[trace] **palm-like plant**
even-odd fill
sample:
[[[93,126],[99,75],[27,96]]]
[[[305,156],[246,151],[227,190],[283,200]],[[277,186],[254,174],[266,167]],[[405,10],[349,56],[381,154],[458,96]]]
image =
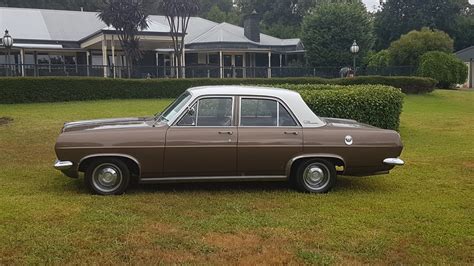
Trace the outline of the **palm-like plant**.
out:
[[[170,27],[170,31],[173,43],[174,53],[175,58],[174,58],[178,68],[177,75],[178,77],[182,77],[182,63],[181,59],[183,55],[185,42],[185,37],[188,29],[189,23],[191,17],[197,15],[200,9],[200,4],[199,0],[162,0],[160,4],[160,9],[164,14],[168,21]]]
[[[136,61],[141,58],[142,54],[139,43],[139,37],[138,35],[141,30],[148,28],[148,14],[145,10],[142,0],[107,0],[105,6],[97,16],[108,26],[112,26],[116,31],[127,61],[128,77],[131,78],[131,69]]]

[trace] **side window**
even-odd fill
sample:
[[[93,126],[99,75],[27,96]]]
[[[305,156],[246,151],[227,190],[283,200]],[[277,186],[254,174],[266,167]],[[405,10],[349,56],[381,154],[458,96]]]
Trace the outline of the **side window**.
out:
[[[200,100],[190,108],[189,108],[187,112],[177,124],[179,126],[189,126],[212,127],[223,127],[232,126],[232,108],[233,102],[232,98],[206,98]]]
[[[280,103],[279,104],[279,126],[286,127],[294,127],[298,125],[296,122],[284,106]]]
[[[278,104],[275,100],[259,99],[253,99],[241,98],[241,109],[240,126],[259,126],[263,127],[267,126],[270,127],[274,127],[278,125],[277,117],[278,111]]]
[[[197,126],[210,127],[223,127],[232,126],[232,109],[233,101],[230,97],[228,98],[208,98],[200,100],[198,104],[197,115]]]

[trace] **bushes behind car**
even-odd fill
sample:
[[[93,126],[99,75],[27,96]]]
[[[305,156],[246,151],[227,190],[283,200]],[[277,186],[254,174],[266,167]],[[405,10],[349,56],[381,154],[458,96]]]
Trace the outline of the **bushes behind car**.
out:
[[[398,89],[392,87],[380,85],[355,85],[349,86],[327,85],[299,85],[284,84],[277,86],[279,87],[298,91],[308,105],[318,116],[325,117],[331,117],[351,119],[385,129],[399,130],[400,116],[403,108],[404,94]]]
[[[458,84],[463,84],[467,80],[468,74],[468,66],[462,61],[452,54],[435,51],[436,52],[428,52],[421,56],[419,67],[418,71],[420,76],[429,77],[434,79],[439,82],[437,86],[445,89],[454,88]]]
[[[191,87],[207,85],[250,85],[267,84],[271,85],[288,83],[289,84],[329,84],[344,85],[367,84],[380,84],[402,89],[406,93],[423,93],[432,92],[437,82],[429,78],[409,77],[391,77],[365,76],[347,79],[298,78],[247,79],[179,79],[131,80],[121,79],[57,77],[37,78],[0,78],[0,103],[25,103],[71,101],[114,99],[151,98],[175,98],[185,90]]]

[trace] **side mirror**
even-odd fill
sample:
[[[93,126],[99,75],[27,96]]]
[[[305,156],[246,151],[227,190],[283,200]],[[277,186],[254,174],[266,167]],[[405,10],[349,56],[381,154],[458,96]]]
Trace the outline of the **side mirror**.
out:
[[[195,109],[192,107],[188,109],[187,114],[187,115],[192,116],[196,115],[195,114]]]

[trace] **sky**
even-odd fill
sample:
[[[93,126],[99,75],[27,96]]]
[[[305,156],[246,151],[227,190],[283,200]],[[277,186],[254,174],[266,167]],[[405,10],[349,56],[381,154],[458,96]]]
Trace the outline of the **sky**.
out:
[[[377,9],[379,5],[380,1],[381,0],[363,0],[363,1],[367,7],[369,11],[373,11]],[[472,4],[474,4],[474,0],[470,0],[468,1]]]

